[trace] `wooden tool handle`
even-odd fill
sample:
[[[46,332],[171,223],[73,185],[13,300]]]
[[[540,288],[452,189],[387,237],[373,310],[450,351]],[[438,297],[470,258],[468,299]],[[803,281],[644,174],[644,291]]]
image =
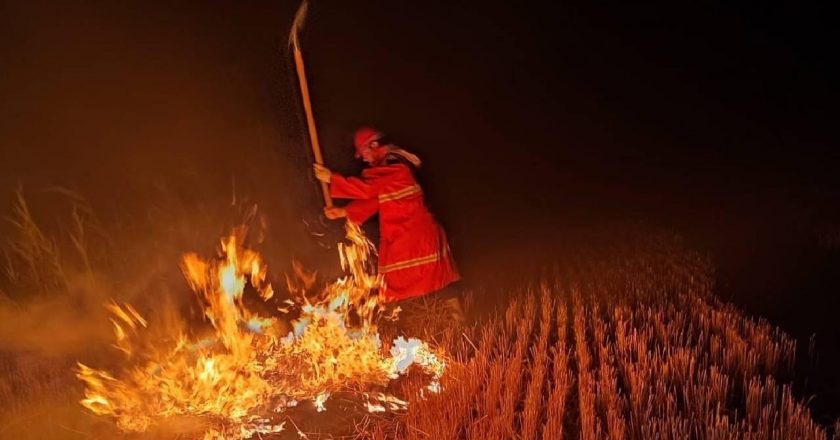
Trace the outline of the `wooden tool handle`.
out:
[[[295,63],[307,124],[311,146],[314,157],[315,163],[323,165],[323,159],[311,104],[304,63],[298,39],[298,32],[305,18],[307,6],[307,2],[304,0],[297,13],[294,21],[290,35],[290,43],[293,49]],[[321,181],[321,185],[325,206],[332,207],[333,203],[327,183]]]

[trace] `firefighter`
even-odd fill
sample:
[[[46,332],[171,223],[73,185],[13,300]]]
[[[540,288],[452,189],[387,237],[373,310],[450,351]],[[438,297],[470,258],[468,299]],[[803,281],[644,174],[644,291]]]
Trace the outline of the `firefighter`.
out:
[[[464,318],[459,295],[449,285],[460,279],[443,229],[436,221],[425,205],[422,190],[414,176],[414,170],[422,164],[418,157],[385,141],[383,133],[368,127],[361,127],[354,134],[355,156],[367,164],[360,177],[345,177],[333,172],[322,165],[314,164],[315,178],[329,184],[331,196],[338,199],[352,199],[345,207],[325,207],[325,216],[330,219],[343,218],[360,225],[378,212],[380,235],[378,268],[385,280],[385,301],[400,301],[441,291],[454,319],[462,322]]]

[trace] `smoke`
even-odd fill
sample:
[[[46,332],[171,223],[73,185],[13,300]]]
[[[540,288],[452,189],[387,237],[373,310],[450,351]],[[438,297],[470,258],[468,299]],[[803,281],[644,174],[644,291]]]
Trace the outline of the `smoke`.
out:
[[[302,218],[309,212],[317,213],[320,200],[309,174],[309,154],[303,146],[294,90],[283,55],[286,33],[280,25],[293,11],[276,11],[272,5],[203,4],[198,7],[104,2],[58,5],[35,1],[4,5],[0,30],[0,54],[6,59],[0,93],[5,97],[0,107],[0,276],[0,349],[71,353],[108,345],[112,334],[104,305],[112,301],[129,302],[149,316],[196,316],[195,302],[177,267],[184,251],[213,256],[220,237],[255,209],[258,215],[250,217],[254,242],[275,273],[279,273],[295,258],[317,268],[326,255],[334,261],[333,252],[321,249],[308,235]],[[23,185],[31,229],[24,231],[14,209],[20,204],[14,190]],[[57,186],[72,189],[61,194],[44,189]],[[85,215],[81,230],[73,213]],[[266,10],[236,15],[248,7]]]
[[[314,186],[305,179],[308,154],[300,143],[300,122],[296,113],[295,92],[286,69],[284,32],[275,23],[284,19],[272,10],[235,16],[222,9],[236,5],[202,5],[194,10],[139,3],[88,2],[83,5],[59,5],[34,1],[4,5],[0,30],[0,54],[5,61],[0,91],[4,97],[0,112],[0,203],[7,207],[14,187],[21,181],[28,189],[59,185],[71,188],[85,196],[103,217],[116,213],[123,215],[145,215],[131,205],[157,203],[155,188],[165,191],[175,187],[183,198],[198,196],[212,204],[230,203],[234,189],[241,195],[248,191],[245,174],[254,186],[270,188],[276,194],[269,204],[283,204],[286,211],[293,211],[295,199],[314,195]]]
[[[308,240],[300,235],[300,227],[271,223],[272,219],[283,220],[282,204],[260,203],[259,191],[248,189],[255,181],[243,178],[240,189],[232,192],[213,191],[203,193],[187,180],[154,188],[151,194],[145,194],[122,215],[109,215],[103,220],[96,215],[96,209],[78,193],[53,188],[47,191],[18,192],[6,219],[8,234],[0,244],[0,255],[4,256],[0,284],[0,351],[38,351],[53,354],[68,354],[104,347],[113,336],[104,306],[111,302],[132,304],[159,330],[182,325],[184,320],[201,319],[201,312],[179,269],[183,253],[194,251],[211,258],[218,252],[218,240],[234,226],[247,225],[249,245],[258,248],[272,263],[274,276],[280,275]]]
[[[44,298],[30,299],[20,302],[5,301],[0,304],[0,351],[37,352],[49,355],[64,355],[86,352],[97,347],[101,348],[109,344],[112,334],[103,306],[108,300],[107,294],[100,281],[88,279],[80,282],[78,286],[73,286],[65,293],[59,296]]]

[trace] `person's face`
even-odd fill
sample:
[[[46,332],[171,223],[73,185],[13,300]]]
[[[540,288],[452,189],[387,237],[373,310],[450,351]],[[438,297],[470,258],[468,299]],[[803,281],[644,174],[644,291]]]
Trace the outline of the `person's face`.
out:
[[[380,146],[378,141],[371,141],[361,152],[361,157],[363,161],[370,165],[371,165],[378,161],[378,150]]]

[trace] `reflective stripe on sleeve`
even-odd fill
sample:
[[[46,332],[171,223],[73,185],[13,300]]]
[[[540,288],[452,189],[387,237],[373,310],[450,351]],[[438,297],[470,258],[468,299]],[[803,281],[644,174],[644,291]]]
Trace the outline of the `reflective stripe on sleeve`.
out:
[[[416,184],[393,192],[380,194],[378,197],[380,203],[391,201],[404,198],[416,194],[421,193],[422,191],[419,185]]]
[[[436,253],[425,256],[402,261],[382,266],[379,266],[379,273],[386,273],[394,271],[418,266],[435,262],[441,260],[441,253]]]

